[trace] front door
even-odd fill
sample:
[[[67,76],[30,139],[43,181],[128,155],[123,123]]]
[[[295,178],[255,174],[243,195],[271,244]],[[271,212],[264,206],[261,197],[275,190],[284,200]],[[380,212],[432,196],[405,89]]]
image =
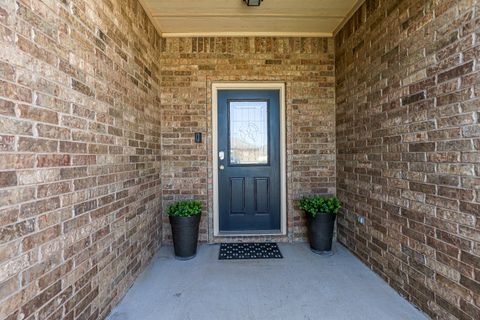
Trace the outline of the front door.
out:
[[[281,227],[280,164],[280,123],[279,90],[219,90],[218,95],[218,160],[219,228],[220,232],[248,234],[280,232]]]

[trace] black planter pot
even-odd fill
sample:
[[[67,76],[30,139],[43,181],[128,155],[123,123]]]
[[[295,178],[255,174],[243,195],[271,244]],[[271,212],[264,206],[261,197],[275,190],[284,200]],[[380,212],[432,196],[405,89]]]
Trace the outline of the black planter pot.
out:
[[[198,232],[200,219],[200,215],[195,216],[187,217],[169,216],[172,232],[174,247],[175,255],[176,259],[181,260],[188,260],[194,258],[196,255],[198,236]]]
[[[335,224],[336,214],[318,214],[314,217],[307,213],[308,229],[308,234],[310,245],[311,250],[315,253],[320,254],[330,254],[332,249],[332,243],[334,226]]]

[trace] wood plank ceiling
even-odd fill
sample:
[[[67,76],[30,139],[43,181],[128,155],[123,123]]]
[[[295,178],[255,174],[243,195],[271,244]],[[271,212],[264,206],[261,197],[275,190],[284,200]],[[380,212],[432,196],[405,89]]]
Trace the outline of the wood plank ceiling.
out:
[[[160,33],[165,37],[200,36],[331,36],[359,6],[364,0],[264,0],[259,7],[249,7],[241,0],[139,0]]]

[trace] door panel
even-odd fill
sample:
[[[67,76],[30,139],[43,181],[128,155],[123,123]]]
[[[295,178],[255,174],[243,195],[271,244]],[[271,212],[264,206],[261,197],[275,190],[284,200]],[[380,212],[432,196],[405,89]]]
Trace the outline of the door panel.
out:
[[[268,213],[269,209],[269,178],[267,177],[264,177],[260,178],[255,178],[254,181],[254,191],[255,209],[256,213]]]
[[[230,178],[230,186],[229,190],[230,196],[230,214],[245,214],[245,178]]]
[[[218,95],[218,143],[219,219],[220,232],[247,233],[253,233],[261,231],[280,231],[280,122],[279,91],[273,90],[219,90]]]

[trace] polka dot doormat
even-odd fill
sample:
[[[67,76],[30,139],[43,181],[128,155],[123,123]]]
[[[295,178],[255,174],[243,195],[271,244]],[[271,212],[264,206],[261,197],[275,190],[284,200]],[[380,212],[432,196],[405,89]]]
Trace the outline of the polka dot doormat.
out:
[[[220,247],[219,254],[219,260],[251,259],[282,259],[283,257],[276,243],[222,243]]]

